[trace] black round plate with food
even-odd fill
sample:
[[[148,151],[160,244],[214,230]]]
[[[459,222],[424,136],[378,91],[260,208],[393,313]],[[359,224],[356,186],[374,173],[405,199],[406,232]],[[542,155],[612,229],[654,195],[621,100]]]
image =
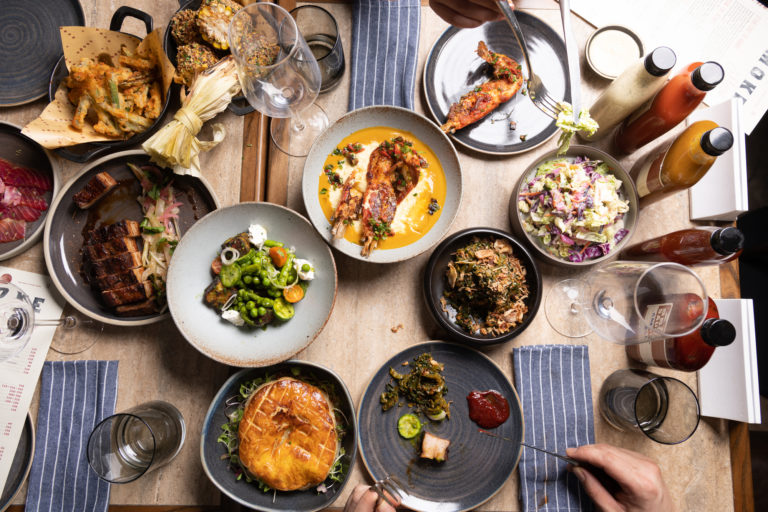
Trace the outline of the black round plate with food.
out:
[[[47,205],[46,209],[33,211],[22,205],[21,208],[32,214],[24,220],[1,221],[17,225],[15,226],[3,226],[3,239],[10,239],[4,237],[5,232],[19,228],[18,224],[25,224],[24,229],[25,235],[23,239],[5,242],[0,242],[0,260],[11,258],[27,250],[30,246],[35,244],[43,233],[45,220],[50,209],[50,205],[58,190],[59,182],[53,157],[50,153],[36,142],[21,133],[21,128],[10,123],[0,122],[0,158],[13,165],[30,169],[49,182],[51,186],[50,190],[40,191],[39,195]],[[9,212],[5,203],[13,204],[15,201],[10,195],[6,201],[5,190],[0,196],[0,219],[4,219],[10,216],[17,217]],[[5,174],[8,170],[6,162],[0,162],[0,177],[6,186],[11,184]],[[31,220],[38,214],[37,220]],[[25,184],[25,180],[18,183]]]
[[[55,151],[59,156],[78,163],[84,163],[96,157],[110,152],[135,146],[144,142],[162,126],[165,115],[170,103],[172,86],[164,93],[165,97],[163,107],[159,115],[149,127],[144,131],[126,139],[118,139],[109,141],[86,143],[56,149]],[[150,15],[133,7],[123,6],[116,10],[111,19],[109,30],[119,32],[126,17],[134,18],[144,23],[147,35],[153,31],[153,21]],[[69,74],[64,57],[62,54],[55,64],[48,83],[48,93],[49,101],[53,103],[57,91],[61,83]],[[138,40],[142,39],[133,35]]]
[[[31,468],[34,452],[34,429],[31,417],[28,413],[25,421],[13,460],[4,487],[0,493],[0,511],[5,511],[21,488],[28,475]]]
[[[307,361],[290,360],[273,366],[254,369],[244,369],[231,376],[222,386],[212,401],[204,420],[201,436],[200,453],[203,469],[211,481],[227,496],[242,505],[266,512],[290,511],[307,512],[322,510],[331,505],[341,494],[351,474],[357,453],[357,436],[353,401],[345,385],[339,376],[328,368]],[[340,443],[345,452],[341,457],[342,464],[348,465],[341,482],[325,481],[326,491],[321,493],[315,488],[296,491],[262,491],[257,482],[247,482],[244,476],[238,480],[236,473],[230,468],[225,445],[217,441],[223,431],[221,427],[229,422],[227,414],[231,414],[236,407],[229,406],[238,397],[241,384],[266,376],[274,379],[283,376],[292,376],[315,385],[321,382],[332,386],[337,400],[334,405],[346,420],[346,431]]]
[[[175,67],[177,64],[177,56],[178,46],[174,38],[171,33],[171,26],[169,22],[164,35],[163,47],[169,59]],[[254,112],[255,109],[250,105],[243,94],[234,97],[228,106],[228,110],[236,115],[241,116]],[[174,14],[186,10],[196,10],[200,8],[202,0],[180,0],[181,6]],[[226,56],[229,52],[215,50],[216,55],[221,57]]]
[[[479,85],[491,78],[491,67],[476,54],[478,42],[483,40],[491,51],[507,55],[525,67],[521,51],[506,21],[497,21],[472,29],[449,28],[435,42],[427,58],[423,79],[426,102],[433,117],[440,126],[445,122],[451,105]],[[453,140],[465,147],[483,153],[497,155],[512,155],[530,150],[544,143],[558,131],[554,121],[535,106],[525,92],[524,85],[514,97],[480,120],[451,134]],[[559,35],[541,19],[516,9],[516,16],[525,36],[532,67],[554,98],[570,98],[565,46]]]
[[[488,357],[473,349],[456,344],[437,341],[431,341],[412,346],[388,360],[375,374],[363,393],[358,412],[358,431],[360,452],[364,465],[374,480],[381,480],[389,476],[394,478],[402,488],[402,502],[405,507],[418,511],[441,512],[453,512],[474,509],[496,494],[518,465],[524,432],[521,406],[516,391],[501,369]],[[390,379],[390,368],[406,374],[409,367],[401,365],[424,353],[430,353],[433,359],[444,365],[443,375],[448,391],[444,398],[450,402],[450,418],[435,423],[420,415],[426,431],[450,441],[446,460],[441,463],[419,459],[418,444],[402,438],[398,433],[397,423],[400,416],[413,411],[407,405],[394,407],[383,413],[379,398]],[[495,390],[505,397],[509,404],[510,414],[508,419],[497,428],[488,430],[494,434],[510,438],[512,442],[481,434],[478,425],[469,418],[467,396],[471,391]]]
[[[542,278],[536,262],[524,245],[508,233],[494,228],[479,227],[466,229],[455,233],[446,238],[432,253],[425,269],[423,287],[424,297],[429,311],[441,327],[456,341],[480,347],[493,345],[509,341],[526,329],[536,315],[541,301],[542,289]],[[519,260],[526,273],[526,281],[529,293],[524,302],[528,309],[524,315],[522,321],[505,333],[497,335],[468,332],[456,323],[456,310],[447,300],[445,306],[441,303],[446,287],[446,271],[454,253],[472,242],[474,238],[485,239],[504,239],[512,246],[512,255]]]
[[[48,271],[56,288],[70,304],[85,315],[108,324],[128,326],[142,325],[156,322],[168,316],[168,312],[132,317],[120,317],[100,302],[87,283],[82,271],[82,250],[85,235],[89,230],[126,219],[141,222],[144,216],[137,198],[140,193],[140,184],[125,163],[131,163],[138,166],[150,164],[149,156],[139,149],[114,154],[96,161],[86,167],[69,181],[54,200],[45,226],[44,239],[44,254]],[[182,237],[195,222],[218,207],[218,201],[206,181],[189,176],[174,176],[173,186],[181,203],[178,222]],[[80,191],[96,174],[107,171],[118,183],[117,187],[87,210],[81,210],[74,202],[73,195]]]
[[[0,106],[14,106],[24,104],[45,96],[51,71],[62,52],[62,48],[59,30],[59,26],[85,26],[84,13],[78,0],[4,0],[0,12],[0,24],[3,28],[0,43]]]

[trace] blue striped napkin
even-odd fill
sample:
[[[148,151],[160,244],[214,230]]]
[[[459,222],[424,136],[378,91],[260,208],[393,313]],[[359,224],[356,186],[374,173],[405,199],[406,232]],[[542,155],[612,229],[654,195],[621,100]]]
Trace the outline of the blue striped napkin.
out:
[[[86,454],[87,441],[91,432],[97,423],[114,412],[117,390],[118,361],[47,361],[43,366],[34,458],[30,473],[25,512],[35,512],[67,510],[90,512],[106,511],[109,503],[109,483],[100,480],[88,465]]]
[[[525,425],[525,443],[550,451],[565,454],[566,448],[594,443],[594,428],[588,348],[584,346],[549,345],[520,347],[513,350],[515,381],[522,405]],[[566,462],[549,455],[524,447],[519,467],[521,499],[524,511],[557,511],[562,510],[593,511],[593,503],[582,489],[576,477],[566,470]]]
[[[372,105],[393,105],[413,109],[421,9],[420,0],[356,0],[353,12],[353,31],[351,55],[351,66],[352,70],[350,88],[349,111]]]

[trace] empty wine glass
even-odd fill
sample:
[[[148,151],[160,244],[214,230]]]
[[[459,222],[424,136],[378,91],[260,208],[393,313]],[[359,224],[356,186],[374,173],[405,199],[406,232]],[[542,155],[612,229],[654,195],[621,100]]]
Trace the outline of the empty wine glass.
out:
[[[306,156],[314,140],[329,124],[327,115],[315,102],[321,87],[321,74],[317,61],[289,12],[274,3],[262,2],[245,6],[236,13],[229,26],[229,45],[238,67],[238,75],[242,90],[250,104],[262,113],[275,118],[271,122],[271,137],[280,150],[292,156]]]
[[[29,341],[31,336],[35,318],[34,308],[27,294],[22,290],[9,282],[0,282],[0,362],[7,360],[22,351]]]
[[[617,261],[597,267],[589,272],[581,279],[569,279],[556,283],[545,298],[545,312],[550,325],[558,332],[569,337],[580,337],[595,332],[607,340],[626,345],[636,344],[657,339],[681,336],[692,332],[701,326],[707,314],[707,292],[701,279],[687,267],[674,263],[657,263]]]

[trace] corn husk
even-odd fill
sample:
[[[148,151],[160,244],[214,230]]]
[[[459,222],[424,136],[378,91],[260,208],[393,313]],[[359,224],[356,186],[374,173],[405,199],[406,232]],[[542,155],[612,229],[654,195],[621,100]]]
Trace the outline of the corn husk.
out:
[[[196,137],[205,122],[211,119],[226,108],[232,99],[240,90],[236,67],[233,57],[229,56],[196,77],[178,112],[174,115],[174,119],[164,126],[141,146],[150,156],[152,161],[160,166],[173,169],[174,173],[183,175],[188,174],[201,177],[199,153],[210,150],[223,140],[226,131],[222,123],[214,123],[213,128],[213,139],[209,141],[201,141]]]

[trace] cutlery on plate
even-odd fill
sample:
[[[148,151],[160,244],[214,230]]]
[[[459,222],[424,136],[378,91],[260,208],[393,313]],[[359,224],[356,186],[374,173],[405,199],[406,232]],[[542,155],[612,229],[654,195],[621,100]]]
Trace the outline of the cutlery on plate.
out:
[[[566,53],[569,76],[571,95],[571,104],[573,108],[573,116],[574,124],[578,122],[580,111],[580,70],[578,49],[576,45],[571,22],[571,17],[570,0],[559,0],[563,29],[563,33],[566,49]]]
[[[379,500],[383,500],[394,508],[396,508],[401,504],[399,503],[405,495],[401,484],[393,476],[388,476],[381,480],[377,480],[371,488],[378,494]]]
[[[551,96],[549,92],[539,77],[533,73],[525,39],[520,26],[512,9],[506,0],[499,0],[497,4],[508,22],[521,49],[528,73],[527,86],[528,95],[536,106],[546,114],[554,119],[557,119],[558,113],[562,110],[560,106],[560,101]]]

